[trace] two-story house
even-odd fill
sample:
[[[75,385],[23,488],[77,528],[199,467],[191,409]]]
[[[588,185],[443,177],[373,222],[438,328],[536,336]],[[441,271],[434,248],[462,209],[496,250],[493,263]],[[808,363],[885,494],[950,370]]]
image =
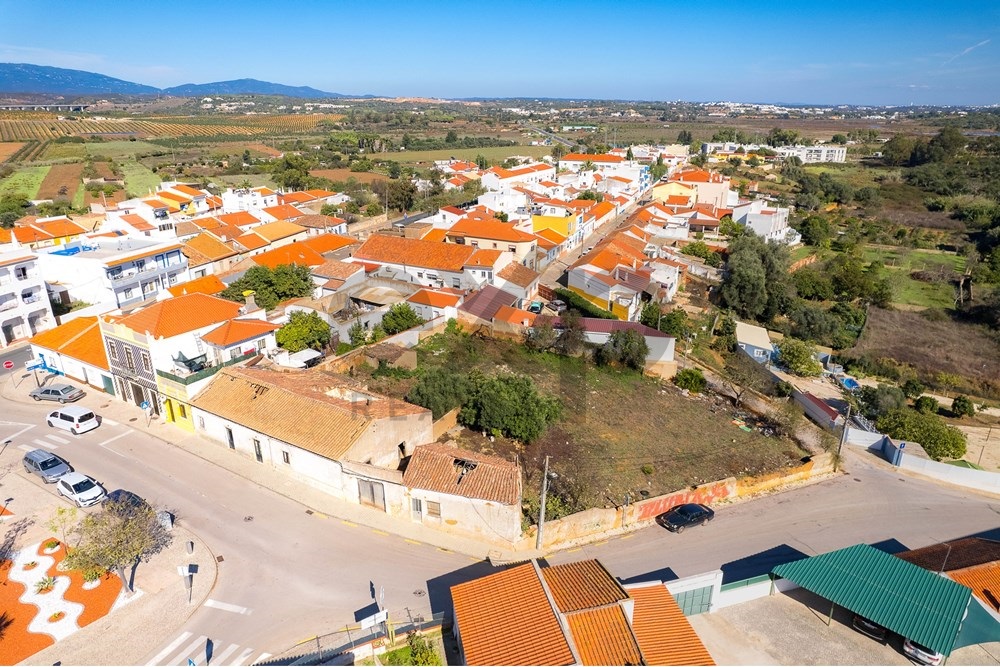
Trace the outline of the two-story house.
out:
[[[447,242],[483,249],[506,250],[514,254],[514,260],[531,269],[535,269],[537,241],[534,235],[517,229],[514,225],[502,222],[491,215],[470,215],[461,219],[445,232]]]
[[[55,322],[36,254],[26,249],[8,246],[9,250],[0,251],[0,348],[5,348],[16,340],[27,338],[55,326]]]

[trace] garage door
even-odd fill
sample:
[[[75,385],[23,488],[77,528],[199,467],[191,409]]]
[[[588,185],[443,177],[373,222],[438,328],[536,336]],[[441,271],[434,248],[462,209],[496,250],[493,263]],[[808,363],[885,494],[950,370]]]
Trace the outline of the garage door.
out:
[[[688,616],[709,612],[712,599],[712,586],[696,589],[679,593],[674,596],[683,613]]]

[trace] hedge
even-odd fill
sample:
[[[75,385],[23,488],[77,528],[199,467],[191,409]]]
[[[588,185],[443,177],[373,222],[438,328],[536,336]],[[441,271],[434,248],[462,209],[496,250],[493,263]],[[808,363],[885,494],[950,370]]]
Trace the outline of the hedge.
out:
[[[574,292],[564,288],[559,288],[554,291],[560,299],[566,302],[567,306],[581,312],[585,316],[606,319],[618,319],[612,312],[598,308],[590,302]]]

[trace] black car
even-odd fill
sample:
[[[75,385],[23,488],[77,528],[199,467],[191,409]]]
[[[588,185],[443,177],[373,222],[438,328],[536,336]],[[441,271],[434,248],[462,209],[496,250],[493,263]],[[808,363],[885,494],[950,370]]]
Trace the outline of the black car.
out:
[[[118,512],[132,514],[147,508],[152,509],[150,505],[140,496],[132,492],[122,489],[118,489],[108,493],[102,504],[107,508],[109,505]]]
[[[884,643],[887,638],[887,629],[883,626],[860,615],[855,614],[853,618],[852,626],[860,632]]]
[[[662,526],[672,532],[681,533],[685,527],[698,524],[705,525],[714,518],[714,511],[705,505],[690,503],[677,506],[658,516],[656,520]]]

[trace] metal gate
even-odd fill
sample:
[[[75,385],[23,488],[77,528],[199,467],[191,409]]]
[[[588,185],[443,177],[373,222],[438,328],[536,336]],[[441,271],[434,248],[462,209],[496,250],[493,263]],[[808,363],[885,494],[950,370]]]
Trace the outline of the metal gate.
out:
[[[712,599],[712,586],[682,592],[675,595],[676,600],[683,613],[688,616],[709,612]]]
[[[385,512],[384,490],[382,483],[365,480],[358,480],[359,490],[359,499],[362,504],[369,505]]]

